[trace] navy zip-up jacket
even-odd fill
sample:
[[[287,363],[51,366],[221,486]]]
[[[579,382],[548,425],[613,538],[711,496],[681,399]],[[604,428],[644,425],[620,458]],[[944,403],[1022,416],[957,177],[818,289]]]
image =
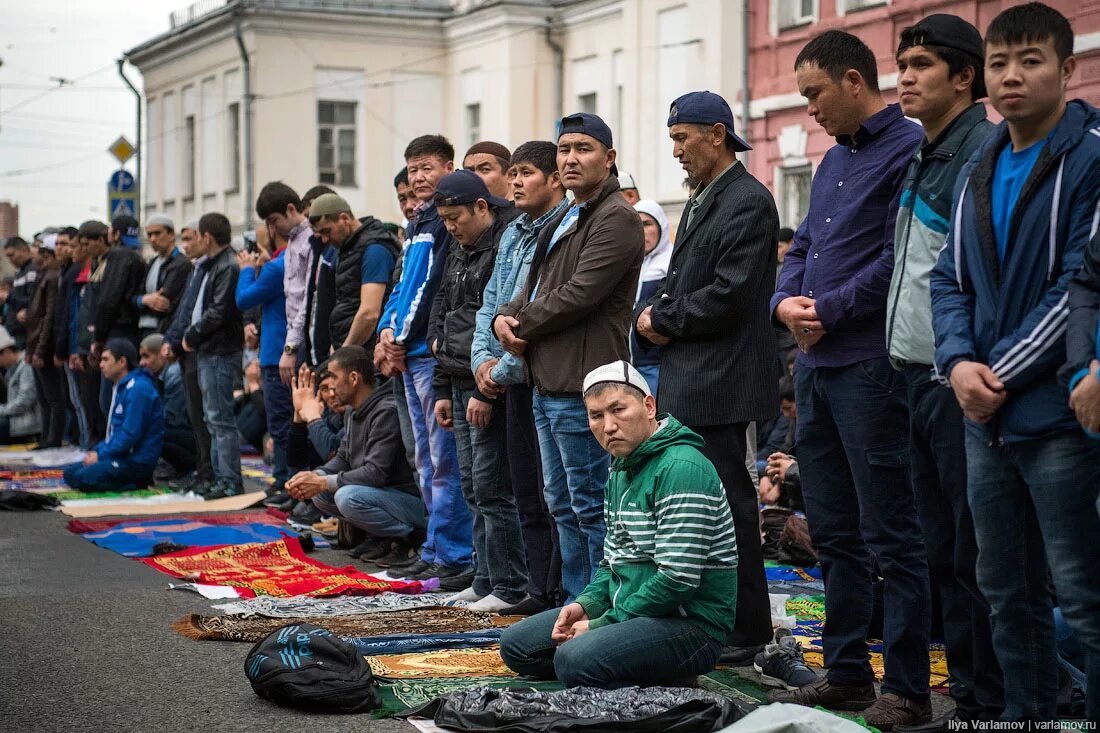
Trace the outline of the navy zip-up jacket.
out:
[[[989,424],[970,423],[970,429],[981,429],[990,441],[1015,442],[1079,427],[1056,374],[1066,361],[1065,333],[1069,312],[1067,286],[1080,268],[1087,243],[1095,233],[1100,212],[1100,111],[1080,100],[1072,100],[1046,143],[1023,187],[1011,219],[1004,264],[998,258],[992,220],[992,185],[997,157],[1005,145],[1011,144],[1007,123],[1001,123],[969,161],[956,186],[949,236],[932,275],[932,307],[936,345],[935,366],[945,380],[960,360],[988,364],[1007,389],[1008,398]]]
[[[132,465],[153,468],[161,455],[165,427],[162,399],[151,375],[143,367],[128,373],[114,388],[108,420],[107,437],[94,448],[99,460],[126,461]]]

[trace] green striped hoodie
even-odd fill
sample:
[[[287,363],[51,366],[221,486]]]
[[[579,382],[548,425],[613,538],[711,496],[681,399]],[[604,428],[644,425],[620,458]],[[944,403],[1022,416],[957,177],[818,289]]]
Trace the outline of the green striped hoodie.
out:
[[[605,517],[607,528],[603,559],[593,580],[577,599],[590,618],[590,630],[638,617],[683,617],[723,643],[734,627],[738,557],[732,516],[716,469],[698,449],[704,445],[702,438],[669,415],[659,415],[659,429],[630,455],[615,459],[605,490]]]

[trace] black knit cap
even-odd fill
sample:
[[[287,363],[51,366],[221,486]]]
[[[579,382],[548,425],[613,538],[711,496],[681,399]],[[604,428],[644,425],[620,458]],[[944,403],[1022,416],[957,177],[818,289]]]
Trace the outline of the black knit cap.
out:
[[[943,14],[933,14],[922,19],[904,32],[897,50],[898,55],[910,47],[930,45],[951,48],[969,54],[980,60],[984,58],[983,42],[979,30],[970,23],[955,15]]]

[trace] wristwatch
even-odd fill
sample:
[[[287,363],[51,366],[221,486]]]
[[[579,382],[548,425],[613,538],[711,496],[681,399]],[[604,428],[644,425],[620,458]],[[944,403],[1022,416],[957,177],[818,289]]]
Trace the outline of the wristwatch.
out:
[[[285,354],[289,355],[293,355],[297,353],[298,349],[298,345],[294,345],[286,344],[283,350]]]

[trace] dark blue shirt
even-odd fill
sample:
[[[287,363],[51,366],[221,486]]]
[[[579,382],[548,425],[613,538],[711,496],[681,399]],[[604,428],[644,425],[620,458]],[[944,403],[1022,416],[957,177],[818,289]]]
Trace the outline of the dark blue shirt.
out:
[[[886,355],[885,334],[886,301],[894,263],[893,245],[899,193],[910,160],[924,139],[923,128],[904,118],[896,103],[868,118],[853,136],[839,136],[837,145],[827,152],[813,178],[809,212],[796,232],[794,242],[785,259],[776,292],[771,301],[772,312],[786,297],[803,296],[815,299],[817,313],[826,333],[808,354],[799,354],[799,363],[810,368],[847,365]]]

